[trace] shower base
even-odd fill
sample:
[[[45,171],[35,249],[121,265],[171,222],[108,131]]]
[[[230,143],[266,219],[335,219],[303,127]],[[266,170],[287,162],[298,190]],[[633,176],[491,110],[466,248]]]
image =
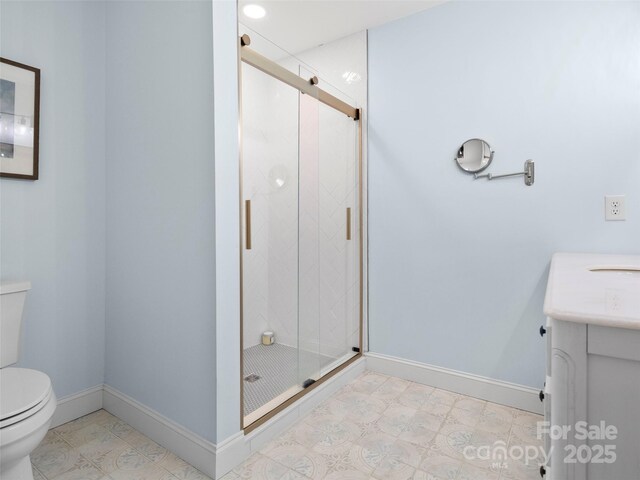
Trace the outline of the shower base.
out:
[[[293,388],[301,389],[304,381],[308,378],[318,378],[318,374],[337,359],[314,352],[299,350],[293,347],[277,343],[269,346],[255,345],[244,350],[243,359],[243,379],[253,375],[260,378],[251,377],[251,381],[243,380],[244,396],[244,416],[249,415],[289,390]]]

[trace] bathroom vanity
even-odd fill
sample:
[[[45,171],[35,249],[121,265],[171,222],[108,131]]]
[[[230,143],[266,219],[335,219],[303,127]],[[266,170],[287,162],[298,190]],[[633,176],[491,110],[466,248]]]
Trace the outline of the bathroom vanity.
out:
[[[547,339],[547,377],[544,391],[539,394],[545,405],[545,420],[550,422],[551,430],[545,437],[545,446],[551,447],[551,457],[546,469],[546,478],[557,480],[640,480],[640,256],[573,254],[560,253],[553,256],[548,282],[544,307],[548,323],[539,330]]]

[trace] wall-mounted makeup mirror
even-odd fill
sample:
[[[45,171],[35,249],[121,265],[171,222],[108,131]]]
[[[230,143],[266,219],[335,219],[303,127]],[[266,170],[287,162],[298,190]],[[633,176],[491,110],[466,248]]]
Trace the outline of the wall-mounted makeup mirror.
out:
[[[491,149],[490,145],[485,141],[481,139],[471,139],[464,142],[459,149],[455,160],[461,169],[469,173],[476,173],[485,169],[491,164],[494,153]]]
[[[460,169],[468,173],[473,173],[475,179],[486,178],[489,180],[511,177],[522,175],[524,176],[525,185],[529,186],[533,185],[535,177],[535,165],[534,161],[530,159],[525,162],[523,171],[513,173],[496,175],[489,173],[479,173],[486,169],[491,163],[495,153],[487,142],[478,138],[465,141],[460,147],[455,160]]]

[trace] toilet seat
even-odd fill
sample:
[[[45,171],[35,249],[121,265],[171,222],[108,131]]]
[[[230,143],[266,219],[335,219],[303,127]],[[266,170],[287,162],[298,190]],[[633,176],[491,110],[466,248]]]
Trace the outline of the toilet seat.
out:
[[[35,370],[20,368],[2,368],[0,372],[0,429],[13,425],[35,414],[45,406],[53,393],[50,378],[45,374]]]

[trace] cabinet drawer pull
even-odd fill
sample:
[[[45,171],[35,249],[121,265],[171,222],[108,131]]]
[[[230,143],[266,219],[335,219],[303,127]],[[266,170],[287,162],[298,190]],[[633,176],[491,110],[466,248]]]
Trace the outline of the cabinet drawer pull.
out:
[[[541,337],[543,337],[547,332],[547,330],[543,327],[545,326],[541,325],[539,331]]]
[[[541,402],[543,402],[545,397],[544,390],[540,390],[539,394],[539,398]]]

